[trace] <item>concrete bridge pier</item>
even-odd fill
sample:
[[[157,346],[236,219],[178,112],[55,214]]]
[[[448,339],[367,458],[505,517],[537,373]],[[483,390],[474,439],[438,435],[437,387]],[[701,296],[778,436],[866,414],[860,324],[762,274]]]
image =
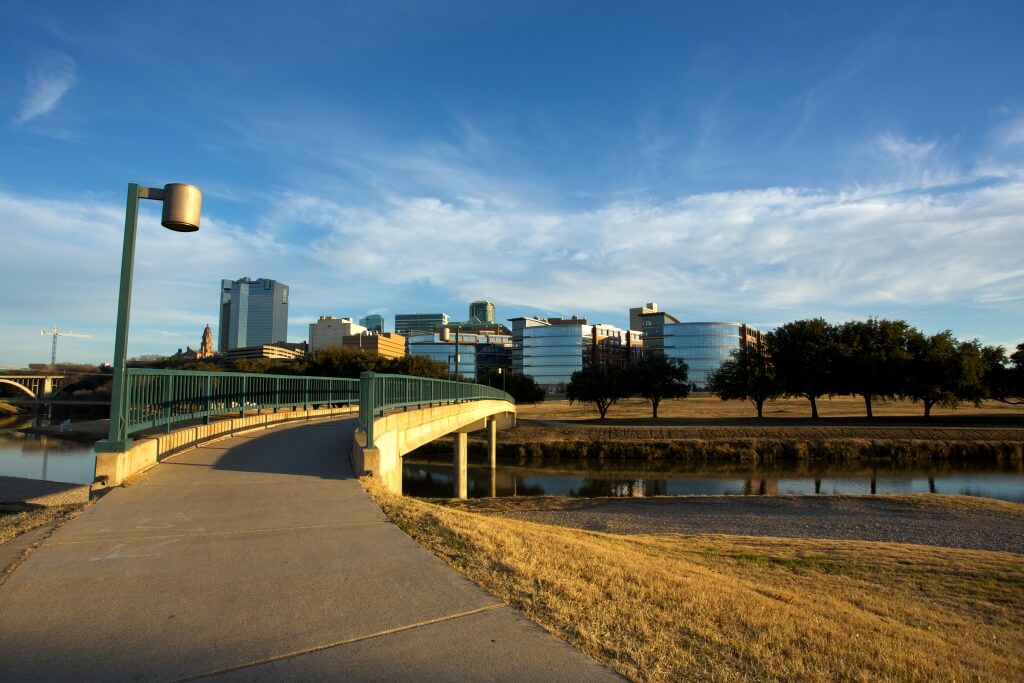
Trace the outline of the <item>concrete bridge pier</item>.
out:
[[[487,422],[488,436],[488,449],[490,469],[490,497],[496,497],[496,461],[497,439],[497,421],[494,417],[490,417]]]
[[[453,434],[454,440],[454,497],[461,499],[466,499],[468,495],[468,484],[467,480],[468,468],[468,434],[464,432],[456,432]]]
[[[496,467],[497,425],[497,421],[493,416],[487,420],[489,462],[492,472]]]
[[[453,433],[454,497],[465,500],[468,496],[468,432],[461,431]],[[496,497],[496,458],[498,421],[496,417],[488,417],[485,421],[488,437],[488,449],[491,480],[491,497]]]

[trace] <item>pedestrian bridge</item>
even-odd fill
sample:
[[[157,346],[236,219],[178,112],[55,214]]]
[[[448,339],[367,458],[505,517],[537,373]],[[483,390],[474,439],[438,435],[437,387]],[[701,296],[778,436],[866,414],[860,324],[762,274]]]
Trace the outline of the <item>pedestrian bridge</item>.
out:
[[[339,457],[350,457],[356,473],[373,477],[394,492],[401,493],[401,457],[416,448],[448,434],[454,434],[455,495],[467,496],[467,434],[480,429],[488,429],[491,466],[495,466],[496,432],[514,425],[516,406],[511,396],[500,390],[478,384],[400,375],[365,373],[358,379],[140,369],[128,368],[125,380],[125,405],[120,415],[112,415],[126,435],[136,435],[135,440],[127,439],[122,450],[97,447],[96,481],[102,486],[112,486],[153,465],[172,452],[241,431],[265,428],[288,421],[358,413],[359,423],[352,446],[339,443]]]

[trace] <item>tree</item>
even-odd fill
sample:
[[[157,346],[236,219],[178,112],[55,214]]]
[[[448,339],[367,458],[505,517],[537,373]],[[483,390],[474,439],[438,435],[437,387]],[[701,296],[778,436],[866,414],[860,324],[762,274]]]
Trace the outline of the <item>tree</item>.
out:
[[[385,373],[410,375],[438,379],[449,379],[449,372],[447,364],[424,356],[405,356],[400,358],[388,359],[379,356],[373,371]]]
[[[567,399],[571,402],[594,403],[599,411],[600,419],[604,420],[609,407],[629,394],[629,382],[625,372],[620,368],[612,366],[587,366],[582,370],[573,373],[566,390]]]
[[[985,382],[987,394],[990,398],[1002,402],[1017,405],[1024,405],[1024,343],[1020,343],[1016,348],[1015,352],[1007,359],[1004,347],[985,347],[983,351],[986,367]]]
[[[873,418],[872,403],[873,398],[892,399],[901,394],[903,378],[910,355],[907,349],[911,328],[905,321],[871,319],[864,321],[850,321],[836,328],[837,356],[835,387],[839,393],[850,393],[864,397],[867,418]]]
[[[376,353],[367,350],[336,347],[329,347],[316,351],[305,358],[304,366],[301,370],[301,374],[312,376],[356,378],[363,372],[374,371],[381,359]]]
[[[657,419],[658,407],[663,399],[685,398],[689,394],[688,375],[688,366],[680,360],[669,358],[660,352],[650,352],[643,356],[626,370],[632,391],[638,393],[651,403],[652,409],[652,418]]]
[[[911,357],[907,379],[906,393],[915,401],[921,401],[924,406],[924,416],[929,419],[933,406],[938,405],[955,408],[964,399],[978,404],[985,395],[985,361],[980,343],[976,340],[961,342],[955,339],[949,329],[928,337],[916,331],[909,339],[909,349]]]
[[[267,358],[257,358],[253,359],[238,359],[233,362],[233,370],[236,372],[270,374],[295,374],[302,369],[301,366],[297,366],[293,361]]]
[[[303,375],[354,378],[358,378],[362,372],[374,372],[410,375],[440,379],[448,379],[448,370],[446,364],[421,356],[406,356],[399,358],[387,358],[368,350],[338,347],[329,347],[315,352],[306,358],[304,363],[295,365],[296,371]]]
[[[730,359],[726,360],[710,377],[708,386],[709,390],[723,400],[747,399],[755,406],[758,418],[763,418],[763,406],[766,401],[778,397],[782,393],[773,368],[762,349],[749,345],[734,351]]]
[[[820,396],[833,392],[834,371],[836,351],[834,340],[835,334],[834,327],[821,318],[787,323],[766,336],[766,345],[775,370],[781,391],[786,395],[804,397],[810,401],[813,419],[819,419],[816,402]]]
[[[503,388],[518,403],[535,403],[543,401],[546,395],[545,390],[531,377],[522,373],[505,371],[501,374],[496,370],[491,370],[485,378],[486,383],[490,386],[497,388]]]

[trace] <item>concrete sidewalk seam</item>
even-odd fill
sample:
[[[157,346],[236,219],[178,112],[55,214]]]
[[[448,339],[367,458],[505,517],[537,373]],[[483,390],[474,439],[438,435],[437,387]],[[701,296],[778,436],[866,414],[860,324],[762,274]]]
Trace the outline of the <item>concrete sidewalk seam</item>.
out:
[[[275,532],[280,531],[300,531],[322,529],[356,527],[390,523],[390,520],[373,520],[369,521],[332,524],[283,527],[274,527],[254,529],[219,530],[206,531],[186,533],[153,535],[141,535],[127,539],[128,542],[139,540],[152,540],[238,534]],[[54,541],[47,544],[48,546],[67,545],[81,545],[93,543],[105,543],[117,540],[112,536],[105,538],[101,538],[61,541]],[[119,530],[111,534],[124,534],[125,530]]]
[[[503,602],[490,605],[475,609],[402,626],[300,650],[271,657],[176,680],[174,683],[187,683],[208,678],[268,664],[351,644],[408,631],[507,607]]]

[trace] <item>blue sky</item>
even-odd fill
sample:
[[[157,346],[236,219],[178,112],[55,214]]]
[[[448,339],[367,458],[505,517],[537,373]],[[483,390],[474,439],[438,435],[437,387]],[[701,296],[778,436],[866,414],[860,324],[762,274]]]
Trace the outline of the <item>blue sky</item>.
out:
[[[139,232],[130,354],[167,353],[198,341],[204,324],[216,326],[219,278],[272,277],[291,285],[290,340],[300,341],[317,315],[351,315],[442,310],[459,319],[474,298],[495,300],[499,315],[574,314],[625,326],[629,308],[651,300],[685,320],[742,320],[765,328],[798,318],[900,317],[929,332],[950,328],[961,337],[1014,346],[1024,339],[1024,48],[1021,3],[506,3],[476,2],[68,4],[12,1],[0,7],[0,234],[8,295],[0,303],[0,366],[48,360],[49,344],[37,331],[54,325],[93,337],[61,341],[59,360],[90,362],[110,360],[126,183],[192,182],[204,190],[203,230],[182,236],[159,228],[157,203],[145,202]]]

